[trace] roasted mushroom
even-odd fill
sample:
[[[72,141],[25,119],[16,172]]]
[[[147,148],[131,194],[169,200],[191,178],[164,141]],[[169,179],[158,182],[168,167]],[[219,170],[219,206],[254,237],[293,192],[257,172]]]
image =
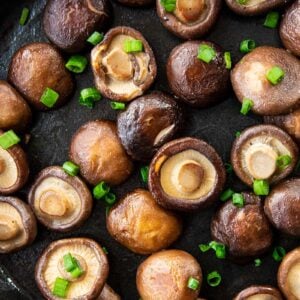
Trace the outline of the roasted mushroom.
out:
[[[28,200],[36,216],[41,223],[52,230],[61,231],[69,231],[78,227],[90,216],[92,210],[93,200],[90,191],[83,181],[78,177],[73,177],[65,173],[65,171],[60,167],[56,166],[52,166],[41,171],[32,187],[29,193]]]
[[[95,185],[104,180],[107,184],[114,185],[118,185],[127,179],[133,170],[133,165],[126,153],[117,134],[117,129],[114,122],[105,120],[95,120],[87,123],[81,127],[79,129],[72,138],[69,155],[73,162],[80,166],[81,174],[90,184]]]
[[[137,288],[140,296],[143,300],[164,300],[185,299],[196,300],[202,284],[202,273],[200,265],[193,256],[186,252],[181,250],[166,250],[154,254],[149,257],[138,267],[136,279]],[[189,288],[188,284],[190,277],[198,281],[198,287],[194,290]]]
[[[31,244],[34,240],[37,233],[37,229],[36,220],[29,206],[19,199],[14,197],[6,197],[0,196],[0,254],[16,251],[26,246]]]
[[[289,300],[300,300],[300,292],[299,288],[300,284],[300,246],[292,251],[289,252],[283,259],[280,265],[277,276],[278,285],[285,297]]]
[[[120,2],[122,4],[129,6],[146,6],[154,3],[156,1],[154,0],[118,0],[118,2]]]
[[[213,218],[211,224],[211,233],[213,240],[224,244],[228,249],[229,256],[238,262],[243,262],[248,260],[248,259],[262,254],[268,250],[272,243],[272,230],[267,218],[264,214],[262,200],[258,197],[251,193],[241,193],[243,200],[243,206],[241,207],[235,206],[231,200],[225,203],[219,210]]]
[[[167,76],[169,85],[173,93],[183,101],[190,105],[201,108],[210,106],[223,100],[228,90],[230,80],[229,71],[226,67],[225,63],[223,49],[214,43],[205,41],[190,41],[179,45],[173,49],[168,59],[167,66]],[[208,51],[212,51],[212,60],[208,62],[201,60],[198,56],[200,49],[211,49]]]
[[[298,156],[298,147],[289,135],[278,127],[271,125],[257,125],[246,129],[241,134],[234,142],[231,153],[231,160],[233,168],[237,176],[247,185],[252,186],[254,180],[267,180],[270,184],[275,183],[289,175],[293,170],[297,162]],[[281,160],[286,157],[289,159],[288,164],[284,165],[281,164]]]
[[[73,238],[54,241],[44,251],[37,263],[35,271],[35,276],[36,282],[41,292],[46,299],[53,300],[60,298],[75,299],[84,299],[89,300],[96,299],[100,294],[104,286],[109,270],[108,260],[102,248],[93,240],[85,238]],[[64,284],[59,285],[57,281]]]
[[[85,47],[87,38],[96,30],[102,30],[109,17],[109,4],[107,0],[84,0],[86,1],[78,0],[48,0],[44,13],[43,22],[44,30],[48,39],[58,47],[67,52],[79,52]]]
[[[107,284],[105,284],[102,290],[100,296],[96,299],[99,300],[121,300],[120,296]]]
[[[267,197],[265,203],[265,212],[267,216],[271,222],[277,229],[286,233],[293,236],[300,237],[300,178],[293,178],[280,183],[273,188],[271,192]]]
[[[7,130],[12,129],[16,131],[24,131],[28,126],[31,120],[31,111],[28,105],[22,97],[10,84],[5,81],[0,80],[0,108],[1,106],[0,115],[0,129]]]
[[[174,34],[181,38],[186,39],[193,39],[198,38],[208,33],[213,26],[216,22],[220,12],[222,4],[222,0],[177,0],[175,10],[170,12],[166,10],[161,0],[156,0],[157,8],[157,12],[163,25],[170,31]]]
[[[130,103],[125,111],[119,114],[117,124],[119,137],[128,154],[134,159],[145,161],[149,160],[163,144],[171,140],[180,128],[183,121],[182,110],[175,100],[166,94],[161,92],[154,92],[150,94],[139,98]]]
[[[149,188],[152,194],[160,205],[169,209],[174,209],[190,211],[206,207],[215,201],[221,192],[224,185],[226,176],[224,167],[221,159],[215,150],[208,144],[202,140],[191,138],[182,138],[170,142],[163,146],[154,157],[151,163],[149,173]]]
[[[300,2],[297,0],[289,8],[286,12],[280,26],[280,36],[284,46],[294,54],[298,56],[300,56],[300,8]]]
[[[250,99],[253,104],[252,111],[261,115],[276,115],[288,113],[299,106],[300,94],[299,84],[300,80],[300,61],[295,57],[286,51],[282,49],[267,46],[263,46],[255,49],[250,53],[243,57],[241,61],[235,66],[231,74],[231,79],[234,91],[239,101],[242,102],[246,99]],[[276,76],[277,82],[271,83],[268,78],[268,74],[274,70],[277,72]]]
[[[46,89],[50,88],[60,95],[52,108],[56,108],[64,104],[71,95],[73,88],[73,81],[65,66],[64,60],[60,54],[54,47],[47,43],[32,43],[24,46],[15,53],[10,64],[8,74],[8,79],[32,106],[39,110],[47,110],[50,108],[41,102],[41,98]]]
[[[159,206],[148,191],[141,189],[136,189],[121,200],[110,210],[107,219],[107,228],[110,234],[120,243],[134,252],[140,254],[150,254],[166,248],[176,240],[181,233],[182,229],[181,219],[171,212],[165,210]]]
[[[251,286],[241,291],[233,300],[281,300],[283,299],[278,289],[275,288],[271,286],[267,286],[255,285],[256,286]]]
[[[115,27],[106,34],[104,40],[92,50],[91,60],[96,86],[107,98],[125,102],[129,101],[143,94],[152,84],[156,76],[157,68],[153,52],[150,46],[141,33],[129,27]]]

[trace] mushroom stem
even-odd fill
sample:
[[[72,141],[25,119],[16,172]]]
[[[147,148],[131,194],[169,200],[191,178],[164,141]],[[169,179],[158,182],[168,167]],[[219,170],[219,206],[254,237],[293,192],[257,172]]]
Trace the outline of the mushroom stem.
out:
[[[77,254],[72,254],[71,252],[72,257],[75,258],[79,266],[83,272],[84,273],[80,276],[75,278],[71,276],[70,272],[69,272],[65,269],[63,256],[59,261],[58,264],[58,269],[60,273],[61,276],[65,279],[72,282],[81,280],[84,278],[84,274],[86,273],[88,268],[85,259],[81,256]]]
[[[18,234],[20,230],[20,229],[16,221],[8,216],[2,215],[0,215],[0,241],[7,241],[12,239],[16,237]]]
[[[63,197],[56,192],[51,190],[48,190],[43,193],[40,198],[40,202],[39,204],[40,208],[43,213],[57,217],[61,217],[66,215],[68,208],[68,200]]]
[[[178,19],[183,22],[185,23],[189,23],[197,21],[199,19],[205,8],[205,0],[178,0],[176,3],[176,8],[175,13]]]

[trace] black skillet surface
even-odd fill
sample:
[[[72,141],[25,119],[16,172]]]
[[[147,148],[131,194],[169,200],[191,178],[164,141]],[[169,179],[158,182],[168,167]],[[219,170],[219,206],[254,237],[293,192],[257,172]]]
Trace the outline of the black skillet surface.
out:
[[[135,286],[135,275],[137,267],[144,257],[133,254],[118,244],[108,235],[105,225],[105,208],[101,202],[95,202],[93,214],[83,227],[71,233],[61,234],[51,232],[40,226],[38,237],[32,246],[15,254],[0,256],[0,264],[9,284],[15,285],[19,288],[20,296],[16,296],[16,292],[6,293],[1,291],[0,299],[38,299],[42,298],[35,284],[34,277],[34,267],[37,259],[43,250],[51,241],[66,237],[83,236],[91,237],[107,248],[109,252],[110,269],[109,284],[126,300],[134,300],[139,298]],[[85,122],[99,118],[116,119],[116,112],[112,111],[107,100],[103,100],[92,110],[78,105],[78,93],[83,88],[94,85],[90,67],[81,75],[76,76],[77,89],[75,95],[69,103],[59,110],[47,113],[36,113],[31,133],[31,140],[27,147],[31,168],[31,175],[29,185],[19,194],[25,201],[28,188],[37,172],[46,166],[60,164],[67,160],[69,143],[74,132]],[[253,263],[242,266],[216,259],[213,253],[199,253],[198,244],[210,241],[209,229],[211,216],[220,203],[208,210],[184,216],[185,222],[184,231],[181,237],[172,247],[187,250],[198,259],[205,274],[218,269],[222,276],[222,284],[216,288],[210,287],[204,282],[200,295],[210,300],[223,300],[230,299],[240,290],[252,284],[267,284],[276,285],[276,275],[278,264],[272,260],[271,252],[262,257],[263,263],[258,269]],[[204,139],[215,147],[225,162],[229,160],[230,149],[236,132],[261,121],[258,117],[251,115],[244,117],[239,114],[240,105],[232,95],[220,104],[209,109],[199,110],[186,108],[186,124],[181,136],[193,136]],[[3,0],[0,5],[0,79],[5,79],[9,62],[14,52],[24,44],[35,41],[47,41],[41,26],[43,10],[46,0],[31,1]],[[129,8],[113,3],[113,26],[120,25],[131,26],[141,31],[154,50],[158,66],[158,77],[153,88],[168,91],[165,72],[166,60],[173,47],[181,42],[161,25],[154,8]],[[266,29],[262,25],[264,18],[240,18],[224,7],[218,23],[207,39],[218,43],[231,52],[235,62],[241,58],[238,48],[239,42],[246,38],[253,38],[261,45],[280,45],[277,30]],[[144,186],[139,177],[139,165],[136,165],[135,172],[127,182],[114,190],[119,197],[136,187]],[[275,232],[275,245],[282,245],[289,251],[299,245],[299,240],[291,240]],[[23,6],[28,6],[31,12],[29,23],[23,27],[18,25],[19,16]],[[228,184],[238,190],[246,189],[237,179],[231,176],[228,180]],[[87,57],[90,51],[86,51]]]

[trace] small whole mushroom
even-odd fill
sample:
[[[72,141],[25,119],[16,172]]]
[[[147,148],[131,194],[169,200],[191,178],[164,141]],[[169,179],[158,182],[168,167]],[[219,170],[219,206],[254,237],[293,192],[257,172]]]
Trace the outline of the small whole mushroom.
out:
[[[233,300],[281,300],[283,299],[279,290],[271,286],[258,285],[254,285],[247,288],[243,290],[237,295],[235,297]]]
[[[118,0],[118,2],[124,5],[131,6],[145,6],[153,4],[156,1],[154,0]]]

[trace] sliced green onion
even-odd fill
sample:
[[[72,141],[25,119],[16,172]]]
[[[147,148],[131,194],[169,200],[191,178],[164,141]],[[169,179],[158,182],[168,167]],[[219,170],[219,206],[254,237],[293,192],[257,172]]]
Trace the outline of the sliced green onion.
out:
[[[230,69],[232,68],[232,64],[231,53],[229,52],[225,52],[224,55],[225,65],[226,69]]]
[[[276,246],[278,247],[275,247],[273,251],[272,256],[275,261],[280,262],[286,254],[286,250],[282,247],[280,246]]]
[[[46,88],[43,93],[40,99],[40,102],[44,104],[46,107],[51,108],[54,106],[57,101],[59,97],[59,94],[57,92],[50,88]]]
[[[201,252],[206,252],[210,250],[211,248],[212,247],[208,244],[201,244],[198,246]]]
[[[94,187],[93,191],[93,195],[95,199],[99,200],[105,196],[105,195],[109,193],[110,189],[110,187],[103,181],[101,182]]]
[[[226,257],[226,246],[224,244],[216,242],[217,241],[211,241],[209,244],[209,245],[215,252],[217,258],[220,259],[225,259]]]
[[[233,169],[232,165],[230,163],[226,163],[224,164],[226,172],[227,173],[229,174],[232,173]]]
[[[255,50],[256,45],[255,41],[251,39],[245,39],[247,40],[243,40],[240,44],[240,52],[244,53],[248,53],[252,51],[254,48]]]
[[[10,130],[0,135],[0,146],[5,150],[6,150],[15,145],[18,144],[21,140],[15,133],[13,130]]]
[[[143,46],[143,42],[140,40],[130,39],[126,39],[124,43],[123,50],[127,53],[131,53],[142,52],[144,48]]]
[[[207,63],[209,63],[213,60],[214,60],[216,56],[216,52],[213,47],[210,46],[205,44],[200,44],[199,48],[198,49],[198,55],[197,57],[198,59]]]
[[[242,5],[247,4],[248,0],[236,0],[237,3],[242,4]]]
[[[55,281],[53,291],[52,289],[52,294],[55,296],[62,298],[66,298],[67,294],[67,292],[69,285],[69,281],[66,280],[62,278],[58,277],[57,277]]]
[[[93,108],[94,106],[94,102],[99,101],[102,97],[100,93],[96,88],[92,87],[90,88],[86,88],[82,90],[81,90],[80,94],[79,103],[84,106],[86,106],[90,108]]]
[[[276,85],[280,83],[283,79],[285,75],[285,73],[280,67],[276,66],[275,66],[267,72],[266,77],[268,80],[272,85]]]
[[[229,188],[227,189],[221,193],[220,198],[220,200],[224,202],[231,198],[235,192],[231,189]]]
[[[252,100],[247,98],[244,98],[242,103],[242,107],[241,108],[240,113],[244,115],[247,115],[253,106],[254,104]]]
[[[100,43],[103,39],[104,38],[104,34],[102,33],[97,32],[99,31],[95,31],[95,32],[91,34],[89,38],[87,39],[87,43],[88,42],[93,45],[95,46]]]
[[[22,12],[19,20],[19,24],[23,26],[25,25],[28,19],[30,11],[27,7],[24,7],[22,10]]]
[[[65,65],[66,68],[70,71],[77,74],[82,73],[85,69],[88,63],[88,61],[86,57],[79,55],[73,55],[75,56],[71,56],[68,61]]]
[[[146,183],[148,182],[149,170],[149,166],[143,166],[142,168],[141,166],[140,173],[141,177],[143,182]]]
[[[110,192],[108,193],[104,196],[104,198],[105,202],[109,205],[111,206],[112,205],[116,202],[116,195]]]
[[[255,267],[258,267],[262,265],[262,263],[261,259],[255,259],[254,262]]]
[[[114,101],[110,103],[112,109],[117,110],[124,110],[126,107],[125,103],[120,102],[116,102]]]
[[[256,195],[261,196],[267,196],[269,193],[269,183],[265,180],[254,180],[253,185],[253,190]]]
[[[176,6],[176,0],[161,0],[161,2],[160,0],[161,4],[167,12],[173,12],[175,10]]]
[[[272,29],[276,28],[279,22],[280,15],[279,12],[272,11],[274,12],[269,12],[266,17],[264,24],[264,26]]]
[[[73,270],[70,272],[72,278],[79,278],[84,272],[78,264],[77,263],[77,267]]]
[[[232,201],[233,205],[234,205],[239,208],[242,208],[244,205],[244,198],[242,194],[238,193],[234,193],[232,196]]]
[[[279,169],[282,170],[284,169],[292,163],[292,157],[289,155],[282,155],[278,157],[276,161],[276,164]]]
[[[73,270],[77,267],[77,263],[73,256],[69,253],[63,256],[64,267],[67,272],[71,272]]]
[[[108,251],[106,247],[102,247],[103,252],[106,254],[108,254]]]
[[[80,170],[79,166],[74,163],[70,161],[66,161],[63,165],[62,167],[65,172],[71,176],[77,176]]]
[[[237,138],[240,137],[241,133],[242,132],[238,131],[235,133],[235,137]]]
[[[106,216],[107,217],[110,211],[111,207],[109,206],[107,206],[105,210]]]
[[[199,288],[200,282],[196,279],[192,277],[189,277],[187,286],[188,286],[189,289],[196,290]]]
[[[219,285],[221,282],[222,278],[220,274],[216,271],[214,271],[210,273],[207,276],[207,282],[211,287],[215,287]]]

